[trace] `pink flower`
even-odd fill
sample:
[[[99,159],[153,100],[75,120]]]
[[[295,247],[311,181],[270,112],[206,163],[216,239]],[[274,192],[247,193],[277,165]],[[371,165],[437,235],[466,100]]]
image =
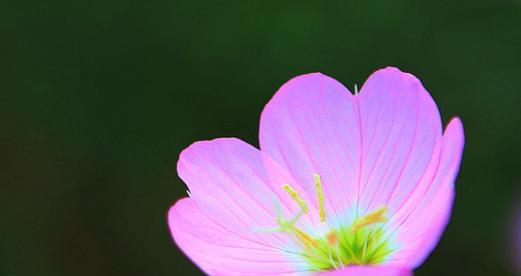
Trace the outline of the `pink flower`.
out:
[[[340,82],[319,73],[299,76],[284,84],[264,109],[260,124],[260,150],[238,139],[226,138],[196,142],[182,152],[177,167],[179,175],[189,188],[189,198],[180,199],[169,211],[168,220],[173,239],[185,254],[205,272],[212,275],[308,274],[319,273],[326,275],[408,275],[425,260],[436,245],[450,217],[454,194],[454,184],[459,167],[464,141],[462,122],[457,118],[452,119],[443,134],[440,115],[435,103],[418,79],[395,68],[390,67],[374,72],[365,83],[359,94],[352,95]]]

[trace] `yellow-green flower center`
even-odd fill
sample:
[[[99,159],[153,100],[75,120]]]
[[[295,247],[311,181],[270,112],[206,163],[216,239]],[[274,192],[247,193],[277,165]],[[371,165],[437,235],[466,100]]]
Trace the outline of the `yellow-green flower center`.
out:
[[[339,227],[330,227],[326,234],[318,236],[308,233],[295,225],[298,220],[304,215],[309,213],[309,209],[308,205],[296,190],[290,184],[284,184],[282,187],[296,203],[300,206],[300,210],[289,219],[284,219],[278,207],[277,208],[277,220],[278,227],[274,232],[281,232],[290,235],[295,239],[300,251],[301,256],[306,260],[312,270],[327,270],[340,268],[351,265],[366,265],[382,263],[388,255],[393,252],[389,239],[384,236],[384,224],[387,220],[387,207],[383,206],[361,217],[357,217],[351,222],[341,222]],[[325,196],[323,192],[322,183],[319,175],[314,173],[315,186],[318,199],[318,210],[320,223],[326,223],[326,215]]]

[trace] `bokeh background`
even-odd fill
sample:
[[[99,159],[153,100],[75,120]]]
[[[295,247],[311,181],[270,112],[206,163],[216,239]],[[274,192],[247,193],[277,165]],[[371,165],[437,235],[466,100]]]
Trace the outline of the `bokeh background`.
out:
[[[439,245],[415,275],[514,275],[518,258],[513,255],[515,240],[515,206],[521,206],[521,152],[519,145],[521,134],[521,1],[277,1],[123,1],[7,1],[0,2],[0,275],[196,275],[201,274],[171,241],[166,222],[167,209],[178,199],[186,195],[186,188],[175,172],[179,152],[194,141],[224,136],[236,136],[257,146],[258,120],[263,106],[284,82],[299,74],[320,71],[337,79],[350,88],[363,82],[373,70],[388,65],[395,65],[418,76],[436,100],[445,122],[453,115],[461,116],[465,125],[467,140],[452,219]]]

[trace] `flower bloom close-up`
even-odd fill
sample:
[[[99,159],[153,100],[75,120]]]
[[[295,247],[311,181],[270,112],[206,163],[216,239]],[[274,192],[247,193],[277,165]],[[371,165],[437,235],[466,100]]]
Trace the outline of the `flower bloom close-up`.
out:
[[[168,223],[175,243],[201,270],[210,275],[314,275],[411,275],[413,270],[422,264],[437,244],[450,218],[454,197],[454,183],[459,169],[464,142],[463,126],[459,118],[453,118],[444,130],[436,104],[417,78],[392,67],[374,72],[355,95],[334,79],[319,73],[300,75],[283,85],[265,107],[261,115],[259,135],[260,150],[234,137],[195,142],[181,153],[177,168],[179,175],[189,188],[189,197],[180,200],[169,210]]]

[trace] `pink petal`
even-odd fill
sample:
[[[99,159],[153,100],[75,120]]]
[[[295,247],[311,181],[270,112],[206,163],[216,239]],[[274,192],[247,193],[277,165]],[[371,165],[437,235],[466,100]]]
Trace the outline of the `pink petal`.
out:
[[[298,251],[290,235],[269,231],[277,227],[277,205],[279,205],[284,216],[288,218],[297,213],[300,208],[282,188],[282,184],[290,184],[298,191],[303,192],[301,186],[286,173],[269,157],[255,148],[240,140],[233,138],[221,138],[210,141],[196,142],[182,152],[177,167],[179,175],[189,188],[190,197],[194,200],[203,213],[218,224],[244,238],[284,251]],[[319,219],[315,209],[310,209],[311,216],[303,216],[296,225],[307,231],[317,231],[314,226]],[[303,199],[310,202],[304,194]]]
[[[327,219],[333,219],[333,223],[338,223],[336,214],[345,214],[349,207],[356,202],[358,190],[357,182],[359,175],[361,152],[360,148],[361,142],[357,105],[354,96],[341,84],[335,80],[319,73],[298,76],[284,84],[266,106],[261,116],[260,129],[260,140],[261,150],[267,153],[281,164],[301,185],[307,189],[309,195],[316,203],[316,194],[313,184],[313,172],[321,175],[326,201],[326,210],[329,214]]]
[[[441,122],[438,110],[432,99],[416,77],[393,68],[386,68],[371,75],[362,88],[360,95],[354,96],[338,82],[326,76],[319,74],[304,75],[291,80],[282,87],[268,104],[262,114],[260,129],[260,139],[261,149],[283,165],[305,187],[312,189],[312,175],[315,171],[322,176],[326,195],[332,208],[342,215],[349,209],[355,213],[365,213],[375,209],[384,204],[394,207],[401,206],[423,175],[428,173],[429,164],[441,139]]]
[[[361,129],[363,142],[362,152],[363,160],[360,184],[362,186],[359,199],[362,212],[372,210],[383,204],[388,205],[392,212],[397,210],[415,189],[418,183],[425,174],[433,173],[434,167],[429,165],[433,156],[439,155],[439,144],[441,140],[441,119],[436,105],[419,80],[410,74],[402,72],[395,68],[388,67],[372,74],[364,84],[359,97],[361,120]]]
[[[290,260],[281,250],[275,250],[270,246],[264,245],[254,240],[250,240],[226,229],[203,214],[193,199],[185,198],[178,201],[169,211],[168,220],[172,236],[181,250],[206,273],[212,275],[252,275],[281,274],[293,272],[299,264],[297,260]]]
[[[338,270],[330,271],[326,272],[318,273],[318,275],[323,276],[371,276],[375,275],[382,276],[411,276],[414,274],[408,269],[403,267],[393,266],[353,266]]]
[[[437,170],[432,180],[425,184],[421,183],[424,188],[416,191],[402,208],[393,218],[390,223],[399,228],[397,240],[402,244],[402,249],[394,255],[390,263],[403,264],[410,264],[412,268],[419,266],[428,256],[438,242],[450,218],[454,195],[454,184],[459,169],[464,143],[464,139],[463,126],[459,118],[454,118],[448,125],[444,133],[441,153],[441,158],[437,166]]]

